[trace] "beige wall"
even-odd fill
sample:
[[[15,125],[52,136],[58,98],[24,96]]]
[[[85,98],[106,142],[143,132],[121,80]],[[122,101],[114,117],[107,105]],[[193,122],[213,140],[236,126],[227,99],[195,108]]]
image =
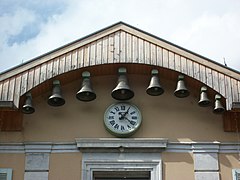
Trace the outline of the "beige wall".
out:
[[[23,180],[24,176],[25,166],[25,154],[16,154],[10,153],[12,154],[0,154],[0,168],[12,168],[13,170],[13,180]]]
[[[194,170],[193,159],[192,154],[188,153],[168,153],[164,152],[163,154],[162,152],[163,168],[163,179],[166,180],[173,180],[177,179],[188,180],[193,180],[194,178]]]
[[[111,97],[111,90],[115,87],[117,76],[99,76],[92,79],[94,89],[97,95],[97,99],[91,102],[82,102],[77,100],[75,96],[80,87],[80,80],[69,83],[62,88],[63,94],[66,101],[65,105],[61,107],[50,107],[47,103],[47,99],[51,92],[49,92],[33,99],[36,111],[33,115],[24,115],[23,132],[0,132],[0,141],[4,142],[39,141],[74,141],[76,137],[113,137],[105,129],[103,123],[103,115],[107,107],[113,103],[118,102]],[[202,108],[197,105],[198,100],[198,96],[192,93],[188,98],[176,98],[173,94],[175,87],[175,82],[170,82],[161,78],[161,82],[166,92],[161,96],[153,97],[146,94],[145,90],[149,82],[149,76],[140,75],[129,75],[129,83],[135,93],[134,98],[128,101],[138,106],[142,113],[143,117],[143,122],[141,127],[137,133],[132,137],[164,137],[172,141],[237,141],[235,133],[227,133],[223,131],[223,125],[221,115],[216,115],[212,113],[212,107]]]
[[[81,153],[55,153],[50,155],[50,160],[49,169],[50,167],[49,174],[49,180],[68,180],[66,179],[73,180],[80,180],[81,174]]]
[[[231,179],[232,175],[232,169],[240,169],[240,155],[238,154],[219,154],[220,168],[220,173],[221,179]]]

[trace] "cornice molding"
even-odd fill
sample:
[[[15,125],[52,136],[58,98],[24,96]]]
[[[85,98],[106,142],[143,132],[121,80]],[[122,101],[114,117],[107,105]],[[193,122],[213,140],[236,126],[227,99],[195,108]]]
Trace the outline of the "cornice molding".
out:
[[[35,142],[13,143],[0,143],[0,153],[60,153],[83,152],[120,152],[166,152],[189,153],[240,153],[240,143],[236,142],[171,142],[166,139],[162,138],[135,138],[133,139],[123,138],[77,138],[75,142],[57,142],[59,143],[51,142]]]

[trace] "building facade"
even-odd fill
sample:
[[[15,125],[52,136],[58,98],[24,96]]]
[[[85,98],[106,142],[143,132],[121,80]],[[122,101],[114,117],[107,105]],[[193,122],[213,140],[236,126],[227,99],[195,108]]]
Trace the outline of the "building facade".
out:
[[[7,180],[88,180],[119,179],[164,180],[184,179],[189,180],[211,180],[238,179],[240,166],[239,126],[240,116],[240,73],[157,37],[122,22],[120,22],[89,35],[0,74],[0,179]]]

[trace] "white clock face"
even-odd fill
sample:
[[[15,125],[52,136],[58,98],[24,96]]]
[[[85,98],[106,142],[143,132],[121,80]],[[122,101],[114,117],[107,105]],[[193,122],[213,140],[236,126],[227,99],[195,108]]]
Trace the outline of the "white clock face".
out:
[[[104,115],[104,124],[108,131],[118,137],[126,137],[132,135],[139,128],[141,124],[142,118],[141,114],[138,108],[134,105],[127,103],[117,103],[108,107]]]

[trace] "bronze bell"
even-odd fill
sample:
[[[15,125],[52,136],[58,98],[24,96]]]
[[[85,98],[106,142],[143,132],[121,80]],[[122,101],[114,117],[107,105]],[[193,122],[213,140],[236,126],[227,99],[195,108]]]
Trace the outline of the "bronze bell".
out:
[[[25,104],[24,104],[22,108],[22,112],[25,114],[31,114],[35,112],[35,110],[32,104],[32,98],[31,93],[27,93],[26,96]]]
[[[151,95],[152,96],[156,96],[160,95],[164,93],[164,89],[162,88],[160,84],[158,75],[158,71],[157,69],[153,69],[151,72],[152,75],[149,86],[148,87],[146,90],[147,94]]]
[[[65,101],[61,94],[61,92],[60,81],[58,80],[54,80],[53,82],[53,86],[52,95],[49,97],[48,102],[49,105],[57,107],[57,106],[61,106],[65,104]]]
[[[202,107],[206,107],[210,105],[211,101],[208,99],[207,92],[207,88],[208,87],[205,86],[201,87],[200,95],[200,99],[198,103],[198,105]]]
[[[221,101],[221,96],[218,94],[216,94],[215,97],[215,105],[213,111],[214,113],[219,114],[223,113],[225,110],[225,109],[222,105],[220,99]]]
[[[93,91],[91,86],[90,77],[90,72],[86,71],[82,73],[82,79],[83,77],[82,85],[81,89],[77,92],[76,97],[79,100],[87,102],[87,101],[91,101],[95,99],[96,99],[96,95]]]
[[[183,98],[189,96],[190,93],[186,87],[184,81],[184,77],[183,75],[179,75],[178,78],[177,86],[175,92],[174,90],[174,95],[179,98]]]
[[[134,93],[130,88],[128,84],[127,76],[126,75],[127,71],[125,67],[124,69],[123,67],[118,69],[119,76],[118,78],[118,82],[117,86],[113,89],[111,94],[114,99],[119,100],[127,100],[131,99],[134,95]]]

